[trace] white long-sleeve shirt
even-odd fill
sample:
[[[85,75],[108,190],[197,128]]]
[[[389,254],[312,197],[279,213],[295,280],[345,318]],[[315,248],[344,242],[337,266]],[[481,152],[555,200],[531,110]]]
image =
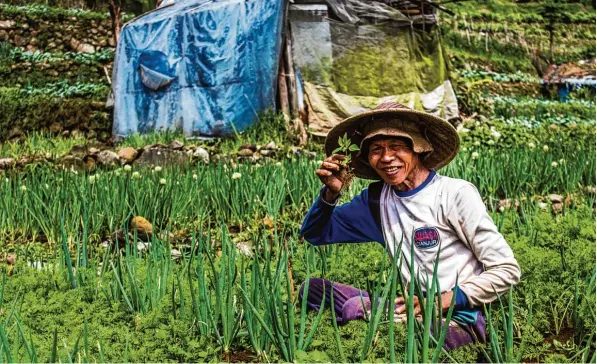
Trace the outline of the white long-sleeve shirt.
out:
[[[496,293],[501,294],[520,281],[520,269],[511,249],[489,215],[478,191],[474,185],[466,181],[434,174],[429,180],[414,190],[405,192],[397,192],[390,185],[384,184],[380,199],[380,209],[382,233],[389,253],[392,257],[402,238],[403,263],[401,267],[402,276],[407,282],[410,278],[410,272],[405,258],[410,261],[412,244],[414,247],[415,272],[420,272],[421,284],[425,288],[425,278],[428,274],[430,281],[433,275],[434,265],[439,248],[438,279],[442,292],[452,289],[456,284],[458,276],[458,286],[466,295],[471,306],[475,306],[493,301],[496,297]]]

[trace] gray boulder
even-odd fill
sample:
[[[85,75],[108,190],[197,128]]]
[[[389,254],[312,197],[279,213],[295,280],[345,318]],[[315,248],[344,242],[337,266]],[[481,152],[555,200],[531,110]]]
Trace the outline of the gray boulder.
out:
[[[109,150],[104,150],[97,154],[97,163],[101,165],[111,165],[119,163],[119,159],[118,155],[114,152]]]
[[[154,148],[145,149],[141,154],[135,161],[134,164],[138,165],[155,166],[161,166],[180,165],[184,164],[188,162],[189,158],[185,153],[179,150],[174,150],[166,148],[158,147],[152,147]]]

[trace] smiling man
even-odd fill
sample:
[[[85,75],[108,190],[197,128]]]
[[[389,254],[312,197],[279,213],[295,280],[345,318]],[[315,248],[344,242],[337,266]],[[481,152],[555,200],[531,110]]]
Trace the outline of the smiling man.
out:
[[[509,246],[493,222],[475,186],[466,181],[440,175],[436,171],[449,163],[459,151],[459,138],[455,129],[443,119],[393,103],[386,103],[373,110],[350,117],[329,131],[325,146],[328,156],[316,172],[324,185],[320,195],[307,214],[300,233],[313,245],[345,243],[377,242],[383,245],[391,257],[402,253],[401,275],[405,283],[411,279],[407,262],[411,260],[411,246],[414,246],[414,267],[420,276],[433,275],[435,260],[439,255],[438,278],[442,293],[441,306],[446,312],[455,294],[455,309],[445,342],[447,349],[453,349],[467,343],[485,340],[485,320],[482,313],[482,304],[491,302],[520,280],[520,269]],[[333,284],[334,303],[337,319],[341,323],[364,317],[370,306],[367,292],[341,283],[335,283],[319,278],[311,278],[307,294],[301,287],[300,296],[311,309],[319,309],[324,293],[329,306]],[[377,180],[346,204],[336,207],[347,173],[343,155],[331,155],[338,145],[338,137],[347,134],[361,149],[353,156],[350,165],[355,175],[362,178]],[[396,299],[396,312],[401,315],[405,312],[404,298],[400,297]],[[421,311],[415,300],[415,315]],[[425,282],[420,282],[425,291]]]

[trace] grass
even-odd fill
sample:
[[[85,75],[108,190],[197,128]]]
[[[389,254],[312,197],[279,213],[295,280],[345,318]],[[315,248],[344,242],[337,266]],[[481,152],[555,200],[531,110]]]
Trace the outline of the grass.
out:
[[[145,253],[136,252],[136,239],[122,251],[90,249],[86,268],[75,258],[73,270],[60,254],[47,256],[19,254],[19,263],[1,282],[3,309],[0,314],[0,338],[3,360],[36,361],[50,358],[63,361],[123,361],[168,360],[185,361],[232,360],[236,354],[249,350],[258,361],[326,360],[323,351],[331,361],[369,361],[402,358],[406,361],[476,361],[484,358],[493,362],[514,362],[531,358],[538,360],[554,353],[565,355],[559,349],[541,353],[544,338],[533,340],[528,334],[540,329],[534,315],[529,317],[522,308],[535,285],[549,286],[551,290],[544,299],[554,298],[571,280],[535,281],[529,270],[539,268],[522,264],[527,259],[533,259],[532,245],[524,240],[531,234],[529,227],[545,229],[535,222],[511,230],[510,225],[519,219],[515,214],[507,214],[504,233],[520,260],[523,270],[523,283],[503,300],[487,307],[488,329],[494,340],[486,346],[477,346],[448,353],[440,349],[447,325],[436,326],[435,290],[422,294],[415,279],[406,288],[397,276],[398,255],[389,261],[381,247],[364,245],[321,248],[298,244],[292,221],[281,221],[281,226],[269,231],[264,228],[252,232],[249,240],[253,241],[252,257],[244,256],[233,243],[239,234],[230,235],[223,224],[194,234],[180,261],[170,259],[171,242],[153,237],[150,249]],[[292,294],[299,284],[327,269],[327,278],[339,280],[338,274],[345,274],[350,258],[363,262],[349,267],[356,279],[342,282],[358,286],[371,279],[375,284],[369,291],[377,305],[373,305],[369,321],[354,322],[341,327],[334,324],[334,315],[328,311],[310,312]],[[384,303],[403,293],[407,295],[410,308],[416,295],[424,305],[423,320],[420,324],[410,310],[408,325],[391,325],[391,312]],[[583,265],[582,261],[570,259],[570,267],[577,270],[583,282],[576,291],[576,312],[594,309],[594,269]],[[595,351],[589,340],[594,331],[589,325],[577,322],[579,340],[567,342],[574,349],[565,356],[590,359]],[[576,248],[596,249],[589,237],[575,240]],[[572,210],[569,215],[594,220],[594,210],[587,212]],[[45,260],[45,269],[27,268],[27,261]],[[382,262],[377,267],[369,265],[372,250]],[[561,221],[554,222],[561,230],[555,235],[568,236]],[[546,305],[535,301],[534,310],[543,311]],[[289,258],[293,261],[293,271],[287,270]],[[74,274],[77,285],[73,286],[70,271]],[[69,255],[77,257],[74,246]],[[545,275],[559,274],[547,269]],[[589,256],[590,252],[584,251],[579,256]]]
[[[313,171],[319,161],[300,158],[257,165],[241,164],[235,167],[226,164],[210,165],[190,165],[181,169],[165,168],[159,171],[135,166],[130,170],[122,168],[100,171],[91,174],[68,171],[42,166],[27,169],[21,173],[8,173],[0,184],[0,232],[7,242],[16,242],[28,237],[43,236],[55,243],[61,240],[61,226],[69,237],[83,233],[81,217],[85,215],[87,231],[84,240],[97,241],[126,224],[131,217],[137,215],[144,216],[159,227],[172,232],[197,228],[210,220],[209,216],[217,216],[216,222],[225,221],[245,228],[266,217],[275,219],[300,216],[316,195],[320,183]],[[590,204],[595,198],[589,195],[584,198],[587,186],[594,186],[595,174],[595,153],[555,144],[540,146],[503,152],[480,147],[462,152],[442,173],[448,176],[469,180],[476,185],[491,209],[500,198],[518,199],[524,212],[531,214],[539,209],[537,203],[551,193],[566,195],[575,194],[574,204]],[[361,180],[355,183],[348,195],[353,194],[367,185]],[[62,221],[65,208],[69,212]]]
[[[260,361],[371,361],[377,359],[415,361],[485,360],[498,361],[546,358],[550,355],[590,359],[595,351],[591,343],[590,306],[594,276],[594,196],[585,192],[585,186],[594,186],[595,172],[595,153],[579,153],[575,146],[551,142],[545,152],[542,146],[504,151],[479,146],[461,153],[442,173],[475,182],[523,268],[523,281],[507,299],[503,315],[499,302],[487,308],[495,344],[446,353],[440,348],[445,335],[438,320],[434,289],[422,293],[414,281],[405,287],[393,269],[399,257],[391,264],[383,251],[374,247],[341,246],[316,248],[298,242],[297,230],[307,209],[317,195],[321,184],[313,172],[318,162],[299,157],[260,165],[240,164],[234,168],[223,163],[156,170],[134,167],[130,172],[120,168],[89,174],[58,170],[45,166],[7,173],[0,182],[0,233],[5,244],[0,253],[17,252],[18,264],[0,282],[0,319],[4,320],[0,334],[4,359],[35,361],[53,359],[65,361],[105,360],[112,361],[174,360],[183,361],[232,360],[243,351]],[[329,311],[310,312],[297,298],[297,287],[310,277],[322,277],[368,289],[374,302],[369,320],[338,327]],[[119,228],[127,229],[131,216],[142,215],[153,223],[155,231],[145,252],[136,250],[141,237],[127,234],[121,250],[101,248],[101,242]],[[384,303],[406,294],[410,303],[416,295],[424,306],[423,322],[417,322],[412,314],[406,326],[388,324],[394,320]],[[552,192],[576,195],[560,216],[539,207],[537,198]],[[569,343],[569,351],[544,347],[551,333],[562,332],[572,327],[576,333]],[[499,213],[494,202],[505,197],[521,199],[521,207]],[[343,197],[344,201],[360,191],[367,183],[358,179]],[[180,258],[170,259],[173,248],[181,252]],[[65,300],[75,303],[73,307],[60,307]],[[84,323],[67,329],[72,320]],[[526,301],[533,299],[532,316]],[[423,277],[431,287],[436,280]],[[44,266],[41,271],[30,266]]]
[[[71,150],[74,145],[83,145],[87,144],[87,139],[83,135],[71,137],[67,137],[55,136],[48,133],[40,132],[36,132],[30,134],[21,140],[8,142],[0,144],[0,156],[3,158],[19,158],[25,156],[33,156],[31,155],[45,156],[54,159],[66,154]]]
[[[244,131],[239,131],[232,135],[224,138],[203,140],[200,138],[195,138],[191,137],[187,138],[180,132],[165,132],[151,133],[144,135],[135,134],[127,137],[119,142],[119,147],[123,147],[130,146],[136,148],[140,148],[152,144],[168,144],[174,140],[186,140],[186,144],[190,144],[205,145],[212,149],[218,150],[224,153],[234,153],[239,151],[240,147],[248,144],[257,145],[265,145],[273,141],[278,146],[282,146],[292,144],[292,140],[289,136],[285,129],[283,116],[270,109],[259,115],[259,120]]]

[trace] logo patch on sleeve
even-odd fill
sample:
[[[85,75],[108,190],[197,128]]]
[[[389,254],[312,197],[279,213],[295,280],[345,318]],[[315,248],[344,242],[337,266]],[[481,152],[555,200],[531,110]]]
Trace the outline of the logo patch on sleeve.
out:
[[[414,244],[417,249],[429,249],[438,246],[440,242],[440,238],[438,230],[434,227],[425,227],[414,230]]]

